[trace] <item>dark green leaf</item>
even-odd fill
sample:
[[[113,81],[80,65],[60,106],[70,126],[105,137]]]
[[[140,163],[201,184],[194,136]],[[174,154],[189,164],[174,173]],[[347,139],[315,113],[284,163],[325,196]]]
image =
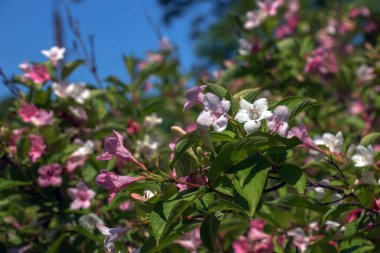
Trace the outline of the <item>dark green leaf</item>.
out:
[[[21,186],[25,186],[33,184],[30,182],[17,181],[9,180],[2,178],[0,178],[0,191],[2,190],[9,189]]]
[[[61,79],[64,80],[77,68],[81,65],[85,63],[85,61],[83,60],[75,60],[77,61],[70,62],[66,64],[63,68],[62,72]]]
[[[376,144],[380,142],[380,132],[375,132],[371,133],[367,135],[361,140],[360,145],[365,146],[372,145]]]
[[[174,149],[174,157],[172,161],[171,162],[171,168],[174,168],[178,160],[182,158],[182,157],[185,153],[190,148],[199,141],[200,137],[198,131],[195,131],[184,134],[179,140],[178,140]]]
[[[313,107],[318,105],[317,101],[315,99],[304,97],[299,97],[293,96],[295,97],[288,97],[284,99],[279,102],[274,104],[271,108],[272,109],[280,105],[286,105],[289,109],[290,115],[290,119],[294,118],[296,116],[301,112],[310,107]]]
[[[306,185],[306,176],[303,170],[299,167],[295,165],[291,164],[283,164],[278,167],[278,171],[277,172],[282,179],[288,184],[294,187],[299,193],[303,193],[305,191]]]
[[[214,250],[215,241],[217,237],[218,232],[220,225],[220,221],[216,218],[214,214],[208,214],[202,223],[200,229],[200,235],[202,242],[206,247],[212,251],[213,250]]]

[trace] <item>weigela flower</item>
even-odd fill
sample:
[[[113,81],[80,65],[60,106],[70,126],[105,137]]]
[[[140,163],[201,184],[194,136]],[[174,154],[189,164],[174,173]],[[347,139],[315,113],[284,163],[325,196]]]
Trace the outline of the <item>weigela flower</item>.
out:
[[[26,104],[28,103],[21,105],[18,112],[23,121],[27,123],[31,123],[37,127],[47,125],[51,125],[53,116],[53,111],[48,112],[42,109],[38,109],[34,104]]]
[[[371,145],[366,147],[360,145],[356,147],[356,154],[351,158],[354,163],[355,166],[358,167],[363,167],[371,165],[375,164],[374,163],[374,153],[373,149]]]
[[[87,187],[84,182],[79,182],[76,186],[76,188],[68,188],[67,193],[70,198],[74,200],[73,201],[70,206],[70,209],[75,210],[82,209],[86,209],[90,207],[91,203],[91,199],[95,197],[95,192]]]
[[[187,101],[184,106],[183,110],[185,111],[185,110],[189,109],[197,103],[201,104],[203,107],[204,100],[204,96],[203,92],[206,88],[208,86],[204,85],[201,85],[203,86],[196,86],[191,88],[187,90],[185,96],[187,100]]]
[[[338,72],[339,68],[335,54],[331,49],[323,47],[319,47],[312,52],[310,56],[307,57],[307,62],[304,69],[305,73],[310,73],[317,74],[323,77],[328,74],[333,74]]]
[[[105,249],[107,249],[108,252],[114,252],[114,242],[124,236],[129,229],[127,228],[118,227],[114,228],[109,228],[100,223],[97,223],[96,226],[99,230],[105,237],[104,241],[104,245]]]
[[[68,159],[65,166],[66,167],[66,171],[70,173],[74,171],[77,168],[81,166],[86,162],[88,155],[92,154],[94,150],[94,144],[91,140],[87,140],[84,144],[81,142],[79,143],[83,145],[71,154]]]
[[[108,198],[109,202],[111,202],[114,198],[118,192],[132,184],[132,183],[136,181],[143,180],[144,178],[145,177],[141,177],[121,176],[109,171],[105,170],[101,170],[99,175],[96,178],[96,183],[103,188],[109,190],[110,194]]]
[[[293,237],[293,243],[300,251],[301,252],[305,252],[308,247],[310,240],[309,236],[307,236],[303,229],[299,228],[295,228],[287,233],[288,235]]]
[[[202,244],[200,236],[200,230],[199,227],[196,228],[189,232],[179,240],[177,240],[174,242],[180,245],[184,248],[188,250],[189,250],[190,253],[197,253],[200,246]]]
[[[230,107],[230,101],[223,99],[222,101],[215,95],[211,93],[206,93],[204,97],[204,109],[199,116],[197,120],[197,123],[202,126],[211,126],[211,124],[216,131],[220,132],[225,130],[227,126],[228,120],[228,115],[227,113]]]
[[[51,62],[53,66],[56,66],[59,60],[61,60],[64,58],[64,54],[66,49],[64,48],[60,48],[55,46],[53,47],[52,47],[48,50],[42,50],[41,53],[47,57]]]
[[[287,122],[289,118],[290,115],[289,110],[287,106],[278,106],[273,110],[273,115],[268,118],[267,121],[267,125],[269,130],[273,132],[277,132],[280,136],[286,137],[288,134],[289,130],[289,126]]]
[[[54,92],[58,97],[65,98],[69,97],[73,99],[79,104],[84,104],[86,100],[90,98],[91,94],[90,90],[86,88],[86,84],[82,83],[72,83],[68,85],[67,85],[63,83],[53,83],[52,88]]]
[[[362,8],[354,8],[350,10],[349,17],[352,18],[356,18],[360,16],[366,17],[370,16],[370,12],[368,8],[366,7]]]
[[[156,193],[153,192],[149,190],[145,190],[143,194],[144,195],[136,194],[138,193],[133,193],[131,194],[131,198],[137,201],[144,202],[145,202],[154,197],[155,195],[156,197]]]
[[[333,134],[329,133],[325,133],[321,136],[316,136],[314,139],[315,146],[316,145],[322,145],[327,147],[328,149],[329,147],[330,152],[336,152],[341,153],[342,151],[344,140],[343,141],[343,136],[341,131],[340,131],[334,136]]]
[[[146,157],[148,158],[152,156],[157,150],[160,144],[160,143],[156,137],[152,135],[148,134],[146,134],[143,140],[138,140],[136,143],[136,157],[139,157],[141,153],[142,154]]]
[[[359,81],[364,82],[368,82],[376,78],[376,76],[374,68],[367,66],[369,65],[363,64],[356,70],[356,75]]]
[[[81,107],[73,106],[69,106],[68,109],[70,110],[71,114],[72,114],[78,119],[84,121],[86,121],[88,118],[86,111]]]
[[[62,170],[61,166],[57,163],[53,163],[53,164],[46,165],[42,167],[38,170],[39,177],[38,179],[38,183],[40,187],[44,188],[48,186],[52,186],[57,187],[61,185],[62,184],[62,180],[61,175]]]
[[[31,79],[34,83],[41,84],[51,79],[48,70],[45,65],[39,64],[35,64],[33,65],[29,65],[29,68],[26,69],[26,73],[24,74],[24,78],[29,79]],[[22,66],[25,67],[27,66]]]
[[[28,137],[31,143],[31,148],[28,154],[30,159],[32,163],[35,163],[37,159],[41,157],[44,152],[46,148],[43,137],[39,135],[32,134],[28,136]]]
[[[267,119],[272,116],[272,114],[268,109],[268,103],[266,98],[262,98],[257,100],[252,104],[245,100],[246,99],[241,99],[240,102],[240,108],[238,112],[235,117],[235,119],[239,122],[244,124],[244,128],[247,133],[250,134],[258,130],[261,125],[261,121],[265,119]]]
[[[119,209],[122,211],[126,211],[131,209],[133,207],[133,203],[130,201],[125,201],[123,202],[119,205]]]
[[[143,126],[148,129],[152,129],[153,128],[157,125],[162,123],[163,121],[163,119],[159,117],[154,113],[152,113],[144,118],[144,121]]]
[[[25,133],[29,131],[30,130],[26,127],[24,128],[18,129],[14,129],[8,141],[8,146],[10,150],[10,154],[13,156],[15,156],[17,152],[17,144],[21,137],[23,133]]]
[[[308,147],[315,148],[315,149],[317,148],[313,141],[309,136],[307,129],[306,129],[305,125],[302,124],[298,127],[293,127],[290,131],[287,137],[290,138],[294,136],[295,136],[302,141],[303,144]]]
[[[130,135],[134,135],[139,133],[141,129],[141,128],[138,122],[134,120],[129,120],[127,126],[127,133]]]
[[[102,154],[97,157],[98,160],[109,160],[113,158],[115,156],[120,159],[123,160],[134,163],[142,168],[145,168],[145,166],[134,158],[130,152],[130,151],[125,148],[123,142],[124,139],[122,135],[116,131],[113,131],[113,135],[112,137],[108,137],[105,141],[105,148],[106,152]]]
[[[258,10],[254,10],[256,11],[248,11],[246,14],[247,21],[244,23],[244,28],[247,29],[252,29],[258,27],[267,17],[266,13]]]
[[[265,13],[266,16],[273,16],[277,15],[277,10],[284,2],[284,0],[264,0],[262,1],[258,1],[257,4],[261,12]]]

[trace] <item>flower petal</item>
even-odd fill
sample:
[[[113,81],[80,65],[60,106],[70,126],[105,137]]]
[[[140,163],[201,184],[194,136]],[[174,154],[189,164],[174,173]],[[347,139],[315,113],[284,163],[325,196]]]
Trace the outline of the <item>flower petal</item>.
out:
[[[254,132],[258,130],[261,125],[261,122],[257,120],[252,120],[245,122],[244,126],[244,130],[249,134]]]

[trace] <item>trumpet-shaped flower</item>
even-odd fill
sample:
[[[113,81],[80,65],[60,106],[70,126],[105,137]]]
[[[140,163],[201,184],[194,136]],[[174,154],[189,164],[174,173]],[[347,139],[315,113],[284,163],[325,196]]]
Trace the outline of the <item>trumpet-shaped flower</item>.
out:
[[[124,139],[122,135],[116,131],[113,131],[113,135],[112,137],[108,137],[105,141],[105,148],[106,152],[102,154],[97,157],[98,160],[109,160],[113,158],[115,156],[120,159],[123,160],[134,163],[142,168],[145,168],[145,166],[136,160],[132,155],[129,150],[127,150],[124,146],[123,141]]]
[[[49,59],[54,66],[56,66],[59,60],[61,60],[64,58],[64,54],[66,49],[62,47],[63,48],[60,48],[55,46],[53,47],[52,47],[48,50],[42,50],[41,53]]]
[[[95,197],[95,192],[87,187],[83,182],[79,182],[76,186],[76,188],[69,188],[67,192],[69,197],[74,200],[73,201],[70,206],[70,209],[76,210],[79,209],[86,209],[90,207],[91,203],[91,199]]]
[[[35,163],[37,159],[41,157],[44,152],[46,148],[43,137],[39,135],[31,134],[33,135],[29,135],[28,137],[31,143],[31,148],[28,154],[30,159],[32,163]]]
[[[354,163],[355,166],[358,167],[363,167],[371,165],[375,164],[374,163],[374,153],[373,149],[371,145],[366,147],[360,145],[356,147],[356,154],[351,158]]]
[[[109,228],[100,223],[97,223],[96,225],[99,230],[105,237],[104,241],[104,245],[105,249],[107,249],[108,252],[114,252],[114,243],[124,235],[126,234],[126,232],[130,229],[126,228],[119,227],[113,228]]]
[[[40,84],[41,84],[51,79],[49,72],[45,65],[39,64],[35,64],[31,66],[29,67],[31,68],[26,69],[26,73],[24,75],[25,78],[30,79],[35,83]]]
[[[316,148],[316,146],[313,141],[309,136],[308,132],[305,126],[305,125],[302,124],[298,127],[293,127],[287,137],[290,138],[294,136],[301,140],[304,145],[312,148]]]
[[[317,145],[321,145],[325,146],[329,148],[330,152],[342,152],[343,144],[344,141],[343,138],[342,132],[339,131],[335,136],[333,134],[329,133],[325,133],[321,136],[316,136],[318,137],[314,138],[314,143]]]
[[[236,115],[235,118],[237,121],[244,124],[244,128],[247,133],[250,134],[258,130],[261,125],[262,120],[270,118],[272,114],[268,109],[268,103],[266,98],[262,98],[257,100],[252,104],[245,100],[246,99],[241,99],[240,102],[240,109]]]
[[[288,134],[289,130],[289,126],[287,122],[288,120],[290,115],[289,110],[287,106],[277,106],[274,110],[273,115],[267,119],[267,125],[269,130],[273,132],[277,132],[280,136],[286,137]]]
[[[203,86],[196,86],[191,88],[187,90],[185,95],[187,100],[187,101],[184,106],[183,110],[185,111],[185,110],[189,109],[197,103],[203,105],[204,101],[204,96],[203,92],[206,88],[207,86],[205,85],[201,85]]]
[[[57,163],[53,163],[42,167],[38,170],[39,177],[38,179],[38,183],[40,187],[44,188],[48,186],[52,186],[57,187],[61,185],[62,184],[62,180],[61,175],[62,170],[61,166]]]
[[[104,188],[110,191],[110,194],[108,198],[109,202],[111,202],[119,191],[127,187],[136,181],[143,180],[144,178],[145,177],[141,177],[121,176],[109,171],[105,170],[101,170],[99,175],[96,178],[96,183],[103,188]]]
[[[212,125],[215,130],[219,132],[223,131],[226,129],[228,121],[228,115],[227,113],[230,107],[230,101],[224,100],[221,101],[217,96],[211,93],[206,93],[204,97],[204,109],[199,116],[197,120],[197,123],[202,126],[210,126]]]

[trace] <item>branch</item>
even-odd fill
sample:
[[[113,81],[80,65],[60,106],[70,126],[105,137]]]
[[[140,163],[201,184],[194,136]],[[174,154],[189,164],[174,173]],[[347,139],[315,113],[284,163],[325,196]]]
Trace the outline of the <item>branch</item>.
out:
[[[270,188],[264,190],[263,192],[265,193],[275,191],[285,186],[286,184],[283,180],[281,183],[277,185]]]

